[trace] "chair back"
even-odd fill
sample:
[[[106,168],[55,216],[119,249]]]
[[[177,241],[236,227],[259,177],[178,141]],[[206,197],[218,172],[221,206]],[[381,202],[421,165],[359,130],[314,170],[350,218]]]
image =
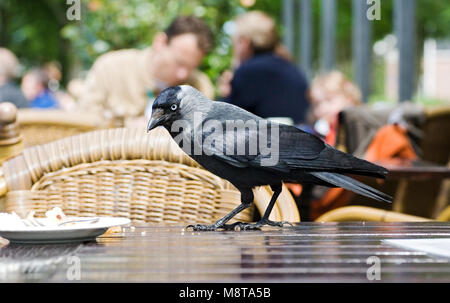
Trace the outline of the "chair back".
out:
[[[63,138],[105,127],[109,124],[100,119],[97,115],[93,115],[88,113],[74,113],[61,110],[24,109],[18,109],[17,120],[20,132],[24,138],[24,147],[26,147],[48,143]]]
[[[426,119],[423,128],[423,138],[421,143],[421,147],[423,152],[422,158],[427,161],[437,163],[444,165],[447,164],[450,159],[450,106],[431,108],[426,111]]]
[[[61,207],[66,214],[72,216],[122,216],[130,218],[134,223],[152,224],[159,223],[212,223],[226,214],[240,204],[240,192],[227,181],[216,176],[201,167],[183,152],[164,129],[158,128],[148,134],[140,129],[117,128],[90,132],[73,136],[42,145],[37,145],[24,149],[22,153],[3,163],[3,178],[7,191],[4,207],[7,212],[13,211],[24,215],[31,210],[35,211],[37,216],[43,216],[46,210],[56,206]],[[234,218],[241,221],[252,221],[254,208],[249,208]]]

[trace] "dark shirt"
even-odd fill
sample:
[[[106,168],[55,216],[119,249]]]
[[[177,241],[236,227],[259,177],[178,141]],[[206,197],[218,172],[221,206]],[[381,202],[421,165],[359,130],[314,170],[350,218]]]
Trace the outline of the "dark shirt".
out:
[[[234,75],[231,85],[231,94],[223,100],[238,106],[263,118],[276,117],[289,117],[293,119],[295,124],[304,123],[309,105],[307,98],[308,83],[304,75],[299,71],[295,65],[287,61],[272,53],[263,53],[254,56],[239,66]]]
[[[17,108],[23,108],[28,107],[28,102],[24,96],[21,90],[15,85],[9,82],[6,82],[6,83],[0,86],[0,102],[10,102],[16,105]]]

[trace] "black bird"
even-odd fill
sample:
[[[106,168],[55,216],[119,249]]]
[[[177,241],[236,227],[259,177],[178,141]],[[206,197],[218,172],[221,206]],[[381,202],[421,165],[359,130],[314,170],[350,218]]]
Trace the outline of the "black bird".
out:
[[[388,171],[384,168],[335,149],[315,136],[294,127],[266,120],[236,106],[227,103],[211,101],[193,87],[183,85],[168,88],[161,92],[152,105],[152,114],[147,129],[149,131],[159,126],[165,127],[177,143],[187,154],[212,173],[231,182],[241,193],[241,204],[228,214],[211,225],[189,225],[195,230],[208,230],[240,228],[245,229],[255,229],[264,225],[283,226],[284,222],[275,222],[268,219],[276,200],[282,189],[282,182],[309,183],[333,187],[340,187],[379,201],[391,202],[391,197],[344,174],[362,175],[380,178],[385,178]],[[252,188],[269,184],[274,193],[261,220],[256,223],[244,223],[224,224],[234,216],[251,205],[254,199]]]

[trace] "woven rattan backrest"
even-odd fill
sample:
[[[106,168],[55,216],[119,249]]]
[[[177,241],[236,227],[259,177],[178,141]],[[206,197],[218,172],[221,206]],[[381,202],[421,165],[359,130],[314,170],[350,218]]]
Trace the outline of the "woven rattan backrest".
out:
[[[106,125],[98,116],[85,113],[73,113],[61,110],[18,109],[17,121],[20,131],[24,139],[24,147],[34,146],[35,145],[48,143],[56,140],[97,129]]]
[[[120,128],[95,131],[74,136],[43,145],[34,146],[26,149],[20,155],[3,163],[3,171],[8,190],[5,205],[6,211],[15,211],[23,214],[33,209],[39,217],[48,209],[55,206],[61,207],[68,215],[79,216],[117,215],[128,217],[138,223],[166,223],[197,222],[210,223],[226,214],[240,203],[240,193],[231,184],[203,169],[177,146],[164,129],[156,129],[147,134],[140,129],[129,129]],[[252,221],[253,209],[249,209],[235,218],[244,221]]]

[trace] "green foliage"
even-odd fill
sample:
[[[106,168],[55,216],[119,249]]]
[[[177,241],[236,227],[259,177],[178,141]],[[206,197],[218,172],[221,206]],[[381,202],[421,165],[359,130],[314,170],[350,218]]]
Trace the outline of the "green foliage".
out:
[[[53,60],[62,58],[59,45],[59,32],[61,25],[55,15],[56,11],[50,1],[35,1],[13,0],[0,0],[0,10],[1,26],[0,24],[1,36],[0,45],[10,48],[21,60],[26,65]]]

